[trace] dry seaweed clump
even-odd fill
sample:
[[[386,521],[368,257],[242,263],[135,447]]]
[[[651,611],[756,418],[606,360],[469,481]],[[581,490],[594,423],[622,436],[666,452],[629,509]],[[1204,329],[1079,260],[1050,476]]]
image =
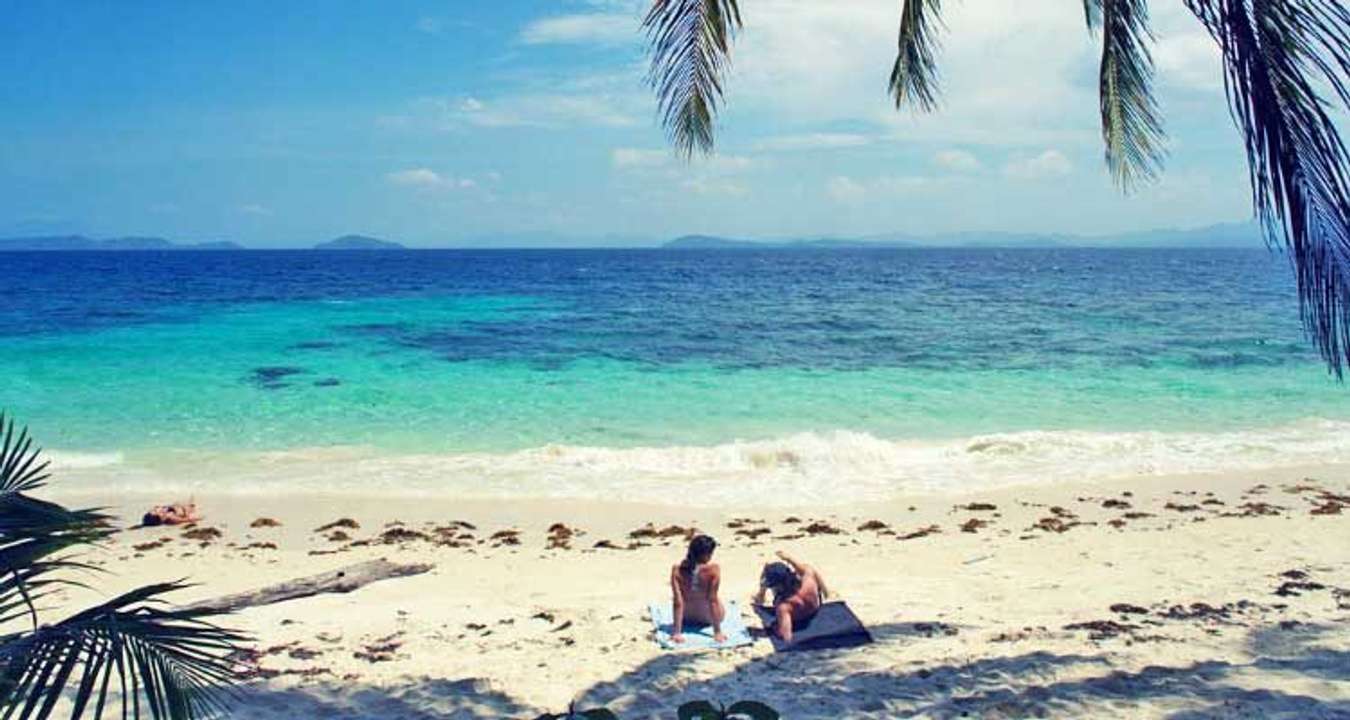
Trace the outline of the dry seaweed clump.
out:
[[[667,539],[681,537],[691,540],[697,532],[696,528],[673,525],[658,529],[653,524],[649,523],[627,534],[631,540],[654,539]]]
[[[977,518],[970,518],[960,526],[963,533],[969,533],[973,534],[978,532],[982,528],[987,527],[990,523],[987,521]]]
[[[387,544],[394,544],[415,541],[430,541],[431,537],[425,533],[417,530],[411,530],[400,526],[396,526],[388,529],[381,533],[379,537],[380,542]]]
[[[195,527],[182,532],[182,537],[189,540],[199,541],[205,544],[218,540],[222,537],[221,531],[213,527]]]
[[[899,535],[897,539],[901,541],[905,541],[917,539],[940,533],[942,529],[937,525],[930,525],[908,533]]]

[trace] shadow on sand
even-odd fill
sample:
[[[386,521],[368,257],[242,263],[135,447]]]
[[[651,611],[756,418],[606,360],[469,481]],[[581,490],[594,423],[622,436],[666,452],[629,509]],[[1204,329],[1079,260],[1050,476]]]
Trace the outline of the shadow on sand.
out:
[[[470,720],[508,718],[533,718],[538,712],[502,693],[492,690],[485,681],[474,679],[450,680],[424,678],[420,680],[404,680],[384,686],[323,683],[290,690],[249,690],[230,714],[231,720],[274,720],[278,718],[341,720],[441,720],[447,718]]]
[[[1252,630],[1247,644],[1257,659],[1250,663],[1207,661],[1180,667],[1149,666],[1136,671],[1113,671],[1104,656],[1037,652],[966,662],[877,669],[866,648],[759,656],[710,679],[698,669],[705,656],[694,653],[663,654],[607,682],[579,691],[577,707],[610,706],[626,720],[674,717],[674,707],[688,700],[772,699],[785,718],[926,717],[937,718],[1128,717],[1140,714],[1141,705],[1166,704],[1172,720],[1247,717],[1303,719],[1350,718],[1350,698],[1333,700],[1260,688],[1272,672],[1306,683],[1350,682],[1350,653],[1316,645],[1325,628],[1301,625],[1293,629],[1265,628]],[[252,692],[235,717],[246,718],[285,715],[347,719],[384,718],[529,718],[548,709],[532,708],[476,680],[423,680],[382,687],[315,686],[299,690]],[[871,628],[880,642],[923,642],[948,627],[933,623],[902,623]]]

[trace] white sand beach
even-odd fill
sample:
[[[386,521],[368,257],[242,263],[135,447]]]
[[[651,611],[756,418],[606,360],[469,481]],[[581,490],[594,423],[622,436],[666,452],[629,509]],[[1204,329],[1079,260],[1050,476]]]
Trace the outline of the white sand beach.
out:
[[[205,518],[193,540],[181,528],[141,528],[119,533],[109,550],[93,559],[116,573],[93,582],[101,595],[144,582],[185,577],[200,584],[180,595],[183,602],[241,591],[374,558],[435,564],[429,573],[374,583],[347,595],[329,594],[240,611],[226,622],[257,637],[257,651],[246,659],[255,678],[235,711],[239,718],[499,718],[605,704],[625,718],[669,718],[679,703],[694,699],[767,701],[789,718],[928,717],[1330,718],[1350,715],[1350,467],[1320,467],[1276,474],[1147,478],[1129,482],[1064,484],[960,496],[927,495],[869,507],[722,512],[587,502],[466,503],[445,499],[198,496]],[[874,645],[846,650],[775,654],[768,640],[724,652],[664,652],[653,641],[644,606],[665,599],[668,568],[683,555],[683,536],[643,537],[648,527],[696,527],[718,538],[724,597],[746,599],[754,591],[760,565],[781,547],[816,565],[876,636]],[[57,495],[63,502],[111,505],[129,523],[158,498]],[[360,527],[315,532],[315,528],[348,517]],[[564,523],[574,536],[552,541],[547,528]]]

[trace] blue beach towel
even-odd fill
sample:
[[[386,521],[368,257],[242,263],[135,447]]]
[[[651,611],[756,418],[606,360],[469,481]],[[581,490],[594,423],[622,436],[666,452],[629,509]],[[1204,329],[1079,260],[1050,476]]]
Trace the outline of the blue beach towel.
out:
[[[722,630],[727,639],[722,643],[715,642],[713,638],[713,629],[711,625],[691,625],[686,623],[683,632],[685,642],[676,644],[670,638],[673,623],[672,610],[670,602],[649,604],[649,611],[655,630],[656,640],[660,646],[668,650],[703,649],[725,649],[753,644],[753,640],[743,621],[738,603],[734,600],[726,601],[726,616],[722,624]]]

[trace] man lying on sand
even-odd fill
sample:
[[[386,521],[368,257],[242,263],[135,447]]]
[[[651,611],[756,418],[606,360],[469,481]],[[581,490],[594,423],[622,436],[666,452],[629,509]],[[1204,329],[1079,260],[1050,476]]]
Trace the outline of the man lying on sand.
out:
[[[780,550],[776,554],[783,561],[766,564],[762,571],[759,590],[753,602],[758,605],[764,605],[766,592],[772,590],[774,595],[773,602],[775,618],[773,629],[783,642],[791,642],[794,623],[801,624],[811,619],[817,613],[828,594],[824,579],[815,568],[800,562]]]
[[[671,584],[673,599],[673,629],[670,641],[677,643],[685,641],[682,632],[685,623],[713,626],[715,642],[721,643],[727,640],[720,626],[725,616],[725,609],[718,596],[720,581],[720,567],[710,561],[717,542],[707,535],[698,535],[690,541],[685,559],[671,569]]]

